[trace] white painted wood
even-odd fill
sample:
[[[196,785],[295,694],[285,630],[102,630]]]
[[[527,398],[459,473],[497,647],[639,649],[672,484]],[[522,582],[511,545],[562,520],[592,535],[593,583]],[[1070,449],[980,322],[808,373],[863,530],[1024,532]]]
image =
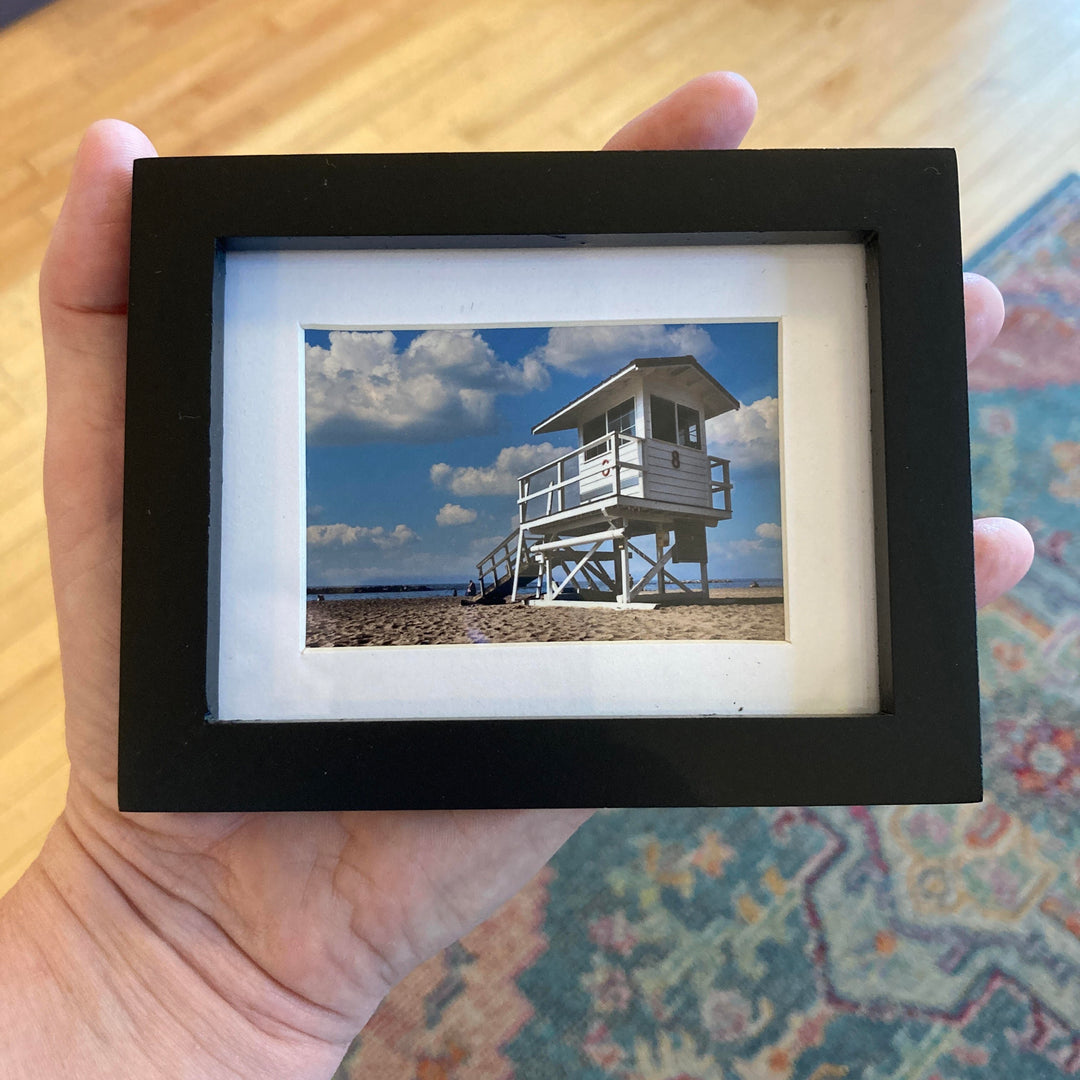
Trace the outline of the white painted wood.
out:
[[[628,543],[629,547],[650,564],[650,568],[631,589],[630,594],[632,599],[645,589],[648,584],[656,578],[658,582],[658,592],[660,591],[659,584],[664,578],[664,569],[671,560],[674,552],[673,547],[661,555],[655,561],[651,560],[635,546]]]
[[[670,526],[673,521],[679,519],[687,522],[704,523],[707,527],[711,527],[730,516],[721,509],[703,506],[695,507],[654,500],[646,500],[627,495],[619,496],[611,495],[548,517],[531,519],[526,528],[533,533],[554,533],[559,528],[577,527],[586,522],[593,522],[598,525],[602,524],[604,519],[628,514],[638,519],[650,522],[650,531],[661,521]]]
[[[567,537],[563,539],[539,544],[531,545],[529,551],[536,553],[545,553],[549,551],[568,548],[574,545],[624,538],[625,530],[620,528],[591,534],[573,537]]]
[[[688,507],[703,507],[711,505],[711,494],[710,485],[706,483],[695,483],[688,479],[684,479],[677,475],[651,473],[647,493],[648,498],[658,501],[684,505]]]
[[[658,594],[664,594],[664,582],[670,582],[686,593],[695,593],[692,589],[672,572],[668,565],[674,556],[675,544],[665,541],[664,545],[658,545],[657,556],[655,560],[627,539],[626,543],[629,549],[643,559],[651,568],[632,590],[632,594],[637,594],[655,575],[658,583]]]
[[[553,600],[557,599],[568,585],[575,580],[577,575],[590,560],[600,546],[603,541],[598,539],[591,547],[573,567],[567,573],[559,587],[552,592],[549,589],[548,599]]]
[[[575,608],[602,608],[608,610],[632,610],[636,611],[649,610],[655,610],[659,605],[652,602],[640,602],[636,601],[629,603],[619,602],[572,600],[550,600],[539,598],[526,601],[528,607],[548,607],[563,606]]]
[[[656,532],[655,539],[656,560],[659,560],[668,544],[669,540],[669,532]],[[662,571],[657,578],[657,589],[659,596],[663,597],[665,593],[665,575]]]
[[[645,444],[645,492],[647,498],[683,503],[693,506],[706,506],[711,504],[711,476],[707,453],[650,438]],[[673,453],[679,454],[679,468],[673,466]]]
[[[618,598],[620,602],[627,603],[631,602],[629,559],[629,550],[627,544],[624,540],[614,542],[618,558],[619,573],[620,575],[618,584],[620,589]]]
[[[641,442],[636,439],[610,438],[608,443],[600,454],[586,460],[583,453],[579,459],[578,487],[582,503],[617,491],[639,493],[641,485],[642,457]]]
[[[520,574],[521,562],[524,549],[524,532],[519,528],[518,533],[514,565],[513,582],[511,596],[513,600],[517,599],[520,582]]]

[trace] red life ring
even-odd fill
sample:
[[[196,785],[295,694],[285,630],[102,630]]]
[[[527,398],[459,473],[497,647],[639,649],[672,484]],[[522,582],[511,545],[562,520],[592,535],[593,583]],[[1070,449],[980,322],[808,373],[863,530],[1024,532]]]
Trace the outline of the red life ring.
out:
[[[604,458],[602,462],[602,476],[605,477],[609,476],[611,471],[609,459]]]

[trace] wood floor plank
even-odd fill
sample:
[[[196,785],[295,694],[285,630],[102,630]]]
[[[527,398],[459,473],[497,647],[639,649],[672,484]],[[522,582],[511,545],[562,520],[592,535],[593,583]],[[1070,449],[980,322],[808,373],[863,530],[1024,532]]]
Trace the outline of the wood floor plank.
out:
[[[22,417],[9,427],[0,428],[0,491],[7,495],[9,489],[4,474],[9,470],[29,471],[34,470],[40,472],[42,461],[42,446],[44,435],[44,416],[41,410],[34,414]]]
[[[22,820],[26,799],[41,782],[67,766],[62,724],[48,723],[37,727],[22,740],[0,755],[0,835],[9,836],[8,830],[4,828],[4,821]],[[32,827],[36,824],[31,821],[27,827]]]
[[[5,755],[35,731],[53,725],[61,727],[64,705],[63,691],[58,652],[44,655],[38,666],[0,683],[0,692],[3,702],[3,722],[0,726],[0,755]]]
[[[59,656],[59,648],[56,621],[51,611],[46,609],[27,613],[26,623],[16,637],[8,639],[0,650],[0,686],[15,685],[42,666],[43,660]]]

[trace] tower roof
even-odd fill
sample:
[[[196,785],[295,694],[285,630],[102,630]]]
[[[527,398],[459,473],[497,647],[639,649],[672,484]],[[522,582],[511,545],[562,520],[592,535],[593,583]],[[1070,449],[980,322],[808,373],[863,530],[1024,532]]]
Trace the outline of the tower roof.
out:
[[[633,375],[645,371],[662,369],[682,383],[687,393],[702,406],[704,419],[741,408],[739,401],[702,367],[693,355],[671,357],[637,358],[533,427],[531,432],[535,435],[578,427],[581,413],[587,409],[591,400],[597,395]]]

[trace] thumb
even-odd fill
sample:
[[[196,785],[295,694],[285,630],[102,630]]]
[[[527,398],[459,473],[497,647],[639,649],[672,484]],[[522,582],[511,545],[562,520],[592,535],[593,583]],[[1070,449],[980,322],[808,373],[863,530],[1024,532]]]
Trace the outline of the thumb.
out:
[[[100,121],[89,128],[77,152],[69,189],[41,269],[40,296],[48,396],[48,412],[45,469],[45,492],[54,560],[79,535],[119,513],[122,479],[123,417],[132,160],[156,154],[152,145],[138,129],[119,121]]]
[[[67,738],[73,769],[105,778],[115,775],[117,656],[119,618],[128,270],[132,164],[135,157],[155,154],[152,145],[137,129],[116,121],[103,121],[89,128],[76,155],[70,186],[42,266],[40,294],[47,388],[47,417],[44,471],[44,492],[68,717]]]
[[[41,301],[51,315],[57,309],[78,313],[122,313],[126,310],[132,163],[138,157],[157,156],[153,145],[140,130],[119,120],[102,120],[92,125],[86,132],[76,154],[71,180],[42,268]]]

